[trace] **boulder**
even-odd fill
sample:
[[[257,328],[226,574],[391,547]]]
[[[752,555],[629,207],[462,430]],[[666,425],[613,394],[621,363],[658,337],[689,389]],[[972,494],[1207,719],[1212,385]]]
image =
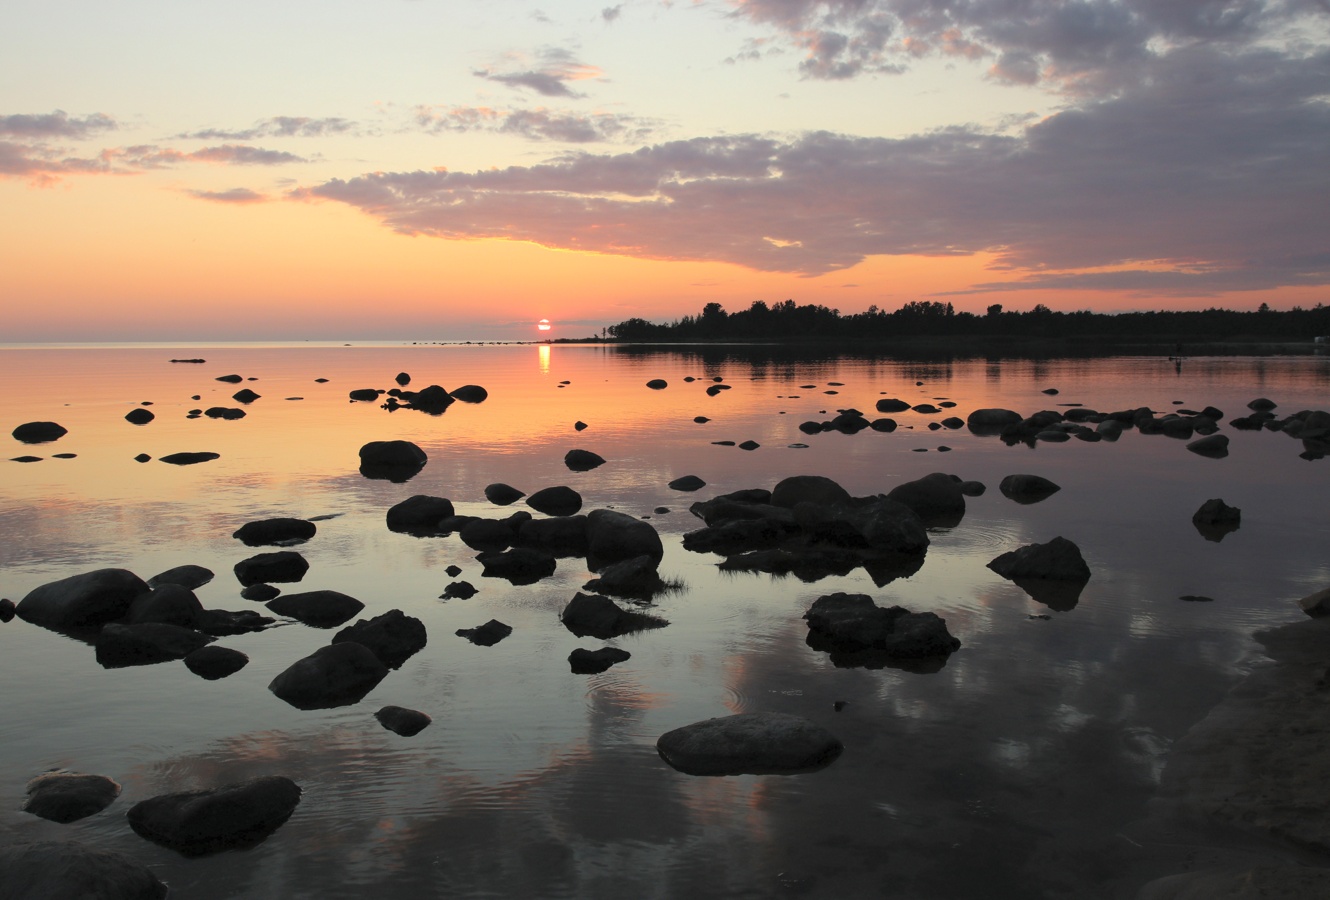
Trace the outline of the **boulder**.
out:
[[[220,457],[219,453],[207,451],[200,451],[196,452],[179,452],[158,458],[161,462],[178,466],[192,465],[216,459]]]
[[[1318,617],[1330,614],[1330,587],[1304,597],[1298,601],[1299,607],[1309,616]]]
[[[462,542],[472,549],[479,551],[502,551],[513,545],[517,539],[517,527],[506,521],[481,518],[473,518],[460,529],[458,533]]]
[[[235,673],[246,666],[250,658],[245,654],[235,649],[210,645],[199,648],[183,657],[184,665],[193,673],[207,680],[217,680]]]
[[[1000,555],[988,563],[988,568],[1007,579],[1027,578],[1085,583],[1090,579],[1091,573],[1077,546],[1071,541],[1059,536],[1044,544],[1033,543]]]
[[[658,533],[650,523],[614,510],[597,509],[587,515],[588,563],[594,571],[607,565],[645,554],[657,563],[663,558],[663,546]]]
[[[911,408],[911,404],[903,400],[896,398],[883,398],[876,401],[876,411],[884,413],[896,413],[903,412]]]
[[[431,385],[417,392],[403,391],[401,395],[407,407],[434,415],[441,414],[456,401],[444,388],[438,385]]]
[[[902,503],[914,510],[927,525],[953,526],[959,523],[965,512],[965,498],[960,489],[959,481],[944,473],[932,473],[922,478],[900,484],[887,493],[887,497]]]
[[[337,633],[332,639],[333,644],[345,641],[353,641],[367,647],[389,668],[398,669],[408,659],[427,645],[427,636],[424,624],[419,619],[406,615],[399,609],[394,609],[371,619],[360,620]]]
[[[220,406],[217,406],[206,409],[201,414],[212,419],[231,420],[236,420],[246,417],[245,411],[237,408],[229,408]]]
[[[687,475],[674,479],[668,483],[668,487],[673,490],[684,492],[692,492],[700,489],[706,485],[706,481],[695,475]]]
[[[552,486],[537,491],[526,498],[526,504],[537,511],[552,516],[572,516],[580,511],[582,504],[582,497],[574,490],[566,486]]]
[[[192,628],[203,611],[202,605],[192,590],[176,584],[165,584],[139,595],[132,603],[124,618],[128,624],[160,623]]]
[[[226,636],[261,631],[274,624],[276,620],[271,617],[264,616],[253,610],[234,611],[206,609],[199,612],[192,627],[196,630],[212,636]]]
[[[398,706],[386,706],[375,712],[375,717],[384,728],[404,737],[413,736],[421,731],[431,723],[431,717],[422,712]]]
[[[488,396],[487,390],[481,386],[468,384],[459,387],[450,392],[450,396],[455,399],[462,402],[475,404],[483,402]]]
[[[1222,434],[1212,434],[1190,442],[1186,445],[1186,449],[1194,453],[1211,458],[1222,458],[1228,455],[1229,438]]]
[[[1022,504],[1032,504],[1043,500],[1060,490],[1060,486],[1048,479],[1041,476],[1030,474],[1013,474],[1005,477],[999,484],[999,491],[1009,499]]]
[[[121,854],[105,850],[95,850],[73,842],[40,842],[36,843],[12,843],[0,848],[0,895],[7,900],[133,900],[164,900],[169,889],[150,869]]]
[[[243,404],[248,404],[260,398],[262,396],[248,388],[244,388],[232,395],[232,399]]]
[[[127,814],[130,826],[142,837],[187,856],[198,856],[221,851],[254,847],[273,833],[289,818],[300,801],[301,788],[289,779],[281,776],[268,776],[212,789],[159,795],[134,805]]]
[[[266,602],[275,598],[281,594],[281,590],[273,585],[262,583],[257,583],[245,587],[241,592],[241,597],[248,600],[259,602]]]
[[[378,400],[380,393],[378,389],[354,389],[349,392],[349,399],[353,401],[369,402]]]
[[[515,585],[533,584],[544,578],[554,574],[557,564],[554,557],[542,551],[525,547],[516,547],[502,552],[484,552],[477,555],[477,560],[483,564],[482,576],[502,578]]]
[[[607,597],[577,592],[561,613],[561,621],[570,632],[579,637],[589,636],[606,640],[636,631],[665,627],[669,622],[654,616],[624,610]]]
[[[763,712],[741,714],[705,720],[675,729],[661,736],[656,745],[661,758],[676,770],[692,775],[791,774],[814,771],[828,766],[838,758],[844,748],[841,741],[824,728],[803,717],[783,713]]]
[[[155,414],[143,407],[138,407],[129,411],[125,416],[125,420],[134,425],[144,425],[149,423],[155,419]]]
[[[668,386],[668,382],[664,379],[657,378],[651,380],[646,383],[647,387],[653,390],[663,390]]]
[[[630,652],[612,647],[607,647],[594,651],[577,648],[570,653],[568,660],[572,674],[598,674],[607,670],[615,664],[628,660],[631,656]]]
[[[440,599],[468,599],[478,593],[478,589],[473,586],[470,582],[464,581],[459,581],[450,584],[446,587]]]
[[[397,483],[405,482],[419,472],[425,465],[428,459],[424,450],[412,442],[403,440],[369,442],[361,447],[359,453],[361,474],[368,478],[388,480]]]
[[[572,449],[565,454],[564,463],[568,469],[575,472],[588,471],[596,468],[605,463],[605,459],[594,452],[582,449]]]
[[[16,610],[16,606],[13,601],[7,598],[0,598],[0,622],[6,623],[12,621],[15,615]]]
[[[105,668],[115,668],[153,664],[180,659],[203,646],[213,642],[215,638],[184,627],[159,623],[128,625],[109,623],[103,627],[95,640],[96,661]]]
[[[809,629],[809,644],[816,649],[847,652],[878,650],[891,657],[902,659],[923,659],[945,657],[960,647],[960,641],[948,632],[945,620],[932,613],[913,613],[899,606],[884,608],[877,606],[868,595],[839,593],[818,597],[804,616]]]
[[[299,660],[275,677],[268,687],[273,694],[298,709],[307,710],[339,707],[356,703],[367,694],[390,672],[372,651],[350,640],[322,647],[309,656]]]
[[[558,557],[586,556],[588,545],[586,515],[570,515],[528,520],[519,526],[517,541],[520,546],[534,548]]]
[[[259,554],[245,559],[235,564],[233,571],[240,584],[245,587],[259,583],[292,583],[301,581],[307,572],[309,565],[302,555],[295,551],[285,550]]]
[[[317,590],[280,596],[266,604],[267,608],[276,614],[292,618],[312,627],[329,628],[343,624],[364,609],[364,603],[354,598],[333,590]]]
[[[55,422],[35,421],[22,424],[13,429],[11,433],[13,438],[21,442],[31,444],[53,442],[68,433],[67,429]]]
[[[483,625],[468,629],[460,629],[456,631],[456,635],[464,637],[478,646],[492,646],[511,634],[513,629],[504,623],[491,619]]]
[[[282,545],[306,541],[315,535],[318,527],[312,522],[296,518],[279,517],[270,519],[248,522],[231,535],[248,546]]]
[[[201,566],[186,564],[165,571],[148,579],[147,584],[150,588],[155,588],[165,584],[176,584],[192,590],[196,589],[210,582],[214,578],[214,574],[211,570]]]
[[[1221,498],[1213,498],[1204,502],[1193,515],[1192,519],[1194,527],[1208,540],[1218,542],[1227,534],[1239,529],[1241,522],[1241,509],[1227,505]]]
[[[121,785],[106,776],[60,772],[53,772],[34,778],[26,787],[27,799],[22,810],[47,820],[65,824],[82,819],[100,812],[110,805],[121,793]]]
[[[94,628],[124,616],[135,598],[149,590],[148,585],[132,572],[124,569],[107,568],[71,576],[33,588],[16,606],[16,614],[25,621],[44,627],[60,630]]]
[[[488,501],[496,505],[505,506],[511,504],[525,496],[524,492],[504,483],[495,483],[484,487],[484,495]]]
[[[821,504],[848,503],[851,498],[849,493],[835,481],[827,477],[812,475],[800,475],[785,478],[776,484],[771,493],[770,502],[773,506],[791,508],[802,502]]]
[[[647,555],[642,555],[605,566],[596,577],[582,586],[587,590],[618,597],[646,599],[666,589],[666,585],[657,572],[657,562]]]
[[[438,534],[440,521],[453,516],[455,512],[452,502],[446,498],[423,495],[415,495],[394,505],[387,511],[386,520],[388,529],[395,532],[419,535]]]
[[[410,383],[411,377],[407,372],[399,372],[394,379],[399,386],[404,387]]]

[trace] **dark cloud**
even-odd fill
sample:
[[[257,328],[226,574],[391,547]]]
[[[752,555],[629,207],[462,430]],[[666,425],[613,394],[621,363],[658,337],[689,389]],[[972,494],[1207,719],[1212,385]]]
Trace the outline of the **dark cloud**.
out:
[[[619,4],[611,7],[606,7],[602,9],[601,14],[602,19],[606,22],[612,22],[616,20],[621,16],[623,8],[623,4]]]
[[[116,129],[118,125],[112,117],[99,113],[79,118],[71,117],[61,109],[48,114],[19,114],[0,116],[0,135],[25,140],[43,140],[57,138],[80,140],[95,134]]]
[[[570,51],[560,48],[546,48],[540,52],[538,67],[521,71],[496,71],[493,67],[474,71],[475,76],[516,88],[525,88],[535,91],[543,96],[577,98],[584,96],[568,87],[568,82],[599,78],[604,74],[598,68],[578,61]]]
[[[191,190],[187,192],[196,198],[221,203],[242,205],[266,202],[271,198],[252,190],[244,188],[235,188],[224,191]]]
[[[315,119],[303,117],[279,116],[262,120],[248,129],[234,130],[208,129],[177,135],[176,139],[219,140],[232,140],[249,141],[267,137],[320,137],[354,132],[356,124],[340,117]]]
[[[430,132],[452,132],[485,131],[517,134],[533,140],[544,140],[573,143],[608,142],[614,141],[639,142],[646,140],[654,129],[650,122],[632,116],[608,113],[579,114],[543,109],[501,111],[486,107],[417,107],[415,119],[418,126]]]
[[[287,152],[270,150],[242,145],[227,144],[201,149],[185,155],[188,160],[236,165],[279,165],[306,161],[303,157]]]
[[[1149,63],[1148,77],[1111,99],[1085,102],[1006,134],[959,127],[895,140],[815,133],[788,140],[748,135],[674,141],[619,154],[573,153],[540,165],[467,173],[428,171],[369,174],[296,192],[355,205],[399,232],[454,238],[513,238],[550,246],[669,260],[713,260],[764,270],[819,275],[882,254],[995,254],[997,267],[1033,286],[1121,286],[1126,278],[1165,293],[1330,282],[1324,255],[1330,232],[1323,205],[1330,188],[1324,152],[1330,141],[1330,50],[1294,59],[1269,49],[1236,54],[1227,48],[1201,43]]]
[[[0,141],[0,177],[24,178],[39,184],[50,184],[69,174],[103,174],[122,175],[168,168],[184,164],[199,162],[234,165],[275,165],[305,161],[292,154],[238,145],[223,145],[187,152],[151,144],[103,149],[92,157],[69,156],[60,149],[41,143],[21,143]]]

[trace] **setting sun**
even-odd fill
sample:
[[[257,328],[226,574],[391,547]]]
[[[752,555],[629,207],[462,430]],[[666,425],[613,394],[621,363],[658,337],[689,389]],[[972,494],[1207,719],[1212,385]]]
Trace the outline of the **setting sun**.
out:
[[[548,319],[541,319],[537,324],[538,330],[543,331],[549,331],[551,328],[551,324]]]

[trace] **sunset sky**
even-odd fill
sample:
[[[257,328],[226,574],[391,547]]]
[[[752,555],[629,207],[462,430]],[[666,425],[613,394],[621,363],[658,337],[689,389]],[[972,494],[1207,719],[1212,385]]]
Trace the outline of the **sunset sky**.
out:
[[[536,339],[536,321],[548,317],[555,337],[581,337],[633,316],[667,322],[715,300],[731,311],[788,298],[851,312],[934,299],[977,312],[996,302],[1009,309],[1256,308],[1330,303],[1330,0],[597,0],[319,0],[222,3],[51,1],[10,4],[0,37],[0,340]]]

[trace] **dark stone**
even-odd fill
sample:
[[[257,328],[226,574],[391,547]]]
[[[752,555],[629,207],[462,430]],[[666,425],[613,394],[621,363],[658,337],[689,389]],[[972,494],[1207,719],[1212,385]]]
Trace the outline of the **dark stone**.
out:
[[[751,440],[746,440],[738,444],[738,448],[748,451],[756,450],[761,446],[758,442]]]
[[[1227,505],[1222,499],[1214,498],[1205,501],[1192,517],[1193,524],[1205,539],[1215,542],[1221,541],[1226,535],[1239,529],[1241,524],[1241,509]]]
[[[408,659],[427,645],[427,636],[424,624],[418,619],[405,615],[400,609],[394,609],[368,620],[360,620],[337,633],[332,639],[333,644],[345,641],[353,641],[367,647],[389,668],[398,669]]]
[[[180,585],[167,583],[152,589],[134,599],[125,617],[127,624],[160,623],[192,628],[203,608],[195,594],[189,589]]]
[[[411,377],[407,372],[400,372],[395,376],[395,380],[398,385],[404,387],[410,383]]]
[[[450,396],[456,400],[467,403],[473,404],[482,402],[488,397],[488,393],[486,389],[478,385],[463,385],[450,392]]]
[[[39,626],[60,630],[93,628],[123,617],[136,597],[148,591],[149,586],[129,570],[109,568],[75,575],[34,588],[16,606],[17,615],[23,620]]]
[[[732,385],[718,384],[714,384],[706,388],[706,392],[708,396],[716,396],[723,391],[731,389]]]
[[[646,383],[647,387],[653,390],[660,390],[664,389],[668,386],[668,382],[666,380],[657,378],[651,380]]]
[[[784,713],[763,712],[742,714],[704,720],[670,731],[660,737],[656,745],[659,754],[666,763],[685,774],[705,776],[752,774],[794,774],[816,771],[829,765],[837,759],[843,750],[842,742],[824,728],[804,718]]]
[[[770,503],[774,506],[792,509],[798,504],[805,502],[817,504],[837,504],[850,502],[851,496],[845,489],[832,479],[822,476],[810,475],[789,476],[776,484],[770,494]]]
[[[587,515],[588,563],[592,570],[598,570],[610,564],[646,554],[658,564],[663,557],[663,546],[658,533],[650,523],[617,511],[598,508]]]
[[[563,461],[569,470],[579,472],[593,470],[606,462],[604,458],[593,452],[582,449],[574,449],[567,452]]]
[[[585,556],[588,548],[587,521],[584,515],[572,515],[535,519],[522,523],[518,531],[518,545],[538,549],[557,557]]]
[[[479,518],[473,518],[457,531],[463,543],[474,550],[495,552],[505,550],[517,541],[517,529],[508,521]]]
[[[922,478],[899,484],[887,494],[888,498],[902,503],[914,510],[927,525],[953,526],[959,523],[965,512],[965,500],[958,481],[945,473],[932,473]]]
[[[624,610],[606,596],[584,594],[578,591],[560,615],[563,624],[570,632],[579,637],[588,636],[606,640],[636,631],[665,627],[669,622],[654,616]]]
[[[818,597],[804,616],[809,628],[808,643],[816,649],[849,652],[876,650],[896,659],[916,659],[944,658],[960,647],[960,641],[947,631],[945,620],[932,613],[912,613],[899,606],[884,608],[877,606],[868,595],[839,593]]]
[[[1060,611],[1070,610],[1077,604],[1081,592],[1092,575],[1076,544],[1064,538],[1056,536],[1052,541],[1042,544],[1034,543],[1000,555],[987,565],[990,569],[1013,582],[1038,602]]]
[[[1263,412],[1271,410],[1277,407],[1277,404],[1267,398],[1257,398],[1247,404],[1247,408],[1254,411]]]
[[[395,532],[420,535],[439,534],[439,522],[456,514],[450,499],[425,495],[415,495],[394,505],[387,511],[386,520],[388,529]]]
[[[896,398],[883,398],[876,401],[876,411],[884,413],[894,413],[903,412],[911,408],[911,404]]]
[[[526,498],[526,504],[537,511],[552,516],[570,516],[579,512],[582,505],[582,499],[579,493],[567,486],[552,486],[537,491]]]
[[[111,623],[104,626],[95,641],[96,661],[105,668],[115,668],[154,664],[179,659],[216,639],[188,628],[162,623],[149,623],[130,625]]]
[[[42,461],[43,458],[30,455],[16,457],[11,459],[11,461],[22,463],[29,463]]]
[[[308,563],[297,551],[284,550],[255,555],[236,563],[232,570],[242,586],[248,586],[260,583],[292,583],[301,581],[310,567]]]
[[[926,403],[922,403],[909,407],[914,411],[923,414],[934,414],[940,412],[940,408],[932,404]]]
[[[422,411],[432,415],[440,415],[456,401],[444,388],[438,385],[431,385],[418,392],[403,391],[401,396],[406,401],[405,405],[411,409]]]
[[[193,627],[199,631],[217,637],[262,631],[277,621],[271,617],[264,616],[253,610],[232,611],[212,609],[205,609],[198,614]]]
[[[22,424],[13,429],[11,433],[13,438],[21,442],[31,444],[52,442],[67,434],[67,429],[55,422],[37,421]]]
[[[312,627],[329,628],[343,624],[364,609],[364,604],[357,599],[333,590],[318,590],[281,596],[267,603],[267,608],[276,614],[292,618]]]
[[[201,566],[189,564],[185,564],[165,571],[148,579],[147,585],[152,588],[156,588],[166,584],[175,584],[193,590],[203,586],[212,581],[214,574],[211,570]]]
[[[1186,449],[1200,455],[1212,458],[1222,458],[1228,455],[1229,438],[1222,434],[1212,434],[1186,444]]]
[[[146,408],[138,407],[128,412],[125,416],[125,420],[134,425],[143,425],[155,420],[155,414]]]
[[[353,401],[377,401],[381,391],[374,389],[356,389],[349,392],[349,399]]]
[[[10,622],[14,618],[16,611],[16,607],[12,600],[4,598],[0,600],[0,622],[6,623]]]
[[[232,399],[241,403],[247,404],[259,399],[261,395],[248,388],[245,388],[233,394]]]
[[[246,849],[261,843],[288,819],[300,801],[301,788],[289,779],[281,776],[268,776],[213,789],[160,795],[138,803],[129,810],[127,818],[134,831],[144,838],[188,856],[199,856],[225,850]]]
[[[369,442],[361,447],[359,453],[361,474],[367,478],[387,480],[396,483],[406,482],[425,466],[428,458],[424,450],[412,442],[403,440]]]
[[[503,483],[494,483],[484,487],[484,495],[488,501],[496,505],[505,506],[510,505],[525,496],[525,492]]]
[[[704,424],[710,421],[710,418],[705,416],[700,415],[694,417],[693,421],[698,424]]]
[[[179,466],[192,465],[220,458],[220,453],[206,452],[178,452],[160,458],[161,462]]]
[[[243,409],[215,406],[202,411],[202,415],[213,419],[230,420],[237,420],[245,417],[246,413]]]
[[[1185,602],[1213,602],[1213,598],[1201,595],[1181,595],[1179,599]]]
[[[486,552],[478,554],[477,559],[484,566],[482,576],[502,578],[515,585],[533,584],[553,574],[557,567],[556,559],[547,553],[527,547],[518,547],[502,552]]]
[[[668,487],[671,489],[684,492],[690,492],[698,490],[706,485],[705,481],[699,477],[694,475],[687,475],[675,479],[668,483]]]
[[[281,592],[280,589],[272,585],[264,583],[257,583],[244,588],[241,592],[241,597],[244,599],[265,603],[279,596]]]
[[[460,629],[455,632],[458,636],[465,637],[474,644],[481,646],[492,646],[510,635],[513,629],[509,626],[496,620],[491,619],[483,625],[468,629]]]
[[[445,568],[445,573],[450,577],[455,577],[460,574],[463,570],[454,564],[452,564]]]
[[[466,581],[459,581],[448,585],[441,596],[441,599],[468,599],[478,593],[478,589]]]
[[[615,664],[628,660],[632,656],[629,652],[616,648],[607,647],[592,651],[581,648],[574,649],[569,655],[568,659],[572,674],[598,674],[607,670]]]
[[[164,900],[169,889],[148,868],[121,854],[104,850],[94,850],[73,842],[12,843],[0,848],[0,895],[7,900],[143,900]]]
[[[659,575],[657,569],[657,562],[650,557],[643,555],[611,564],[600,571],[598,577],[587,582],[582,587],[587,590],[618,597],[635,598],[648,598],[664,590],[666,585]]]
[[[960,488],[962,494],[968,497],[975,497],[982,496],[986,491],[986,486],[980,481],[961,481]]]
[[[588,427],[587,423],[583,422],[579,420],[580,421],[575,422],[574,425],[575,430],[580,432]]]
[[[184,664],[190,671],[206,680],[217,680],[235,673],[248,664],[249,657],[242,652],[229,648],[210,645],[192,651],[183,658]]]
[[[145,453],[140,453],[134,457],[135,462],[144,463],[151,461],[152,457]]]
[[[375,717],[384,728],[404,737],[410,737],[416,735],[431,723],[431,717],[422,712],[397,706],[386,706],[375,712]]]
[[[28,798],[22,807],[24,811],[50,821],[65,824],[99,813],[110,805],[120,794],[121,786],[110,778],[98,775],[57,772],[39,776],[28,783],[26,790]]]
[[[999,491],[1009,499],[1022,504],[1032,504],[1043,500],[1060,490],[1060,486],[1048,479],[1041,476],[1029,474],[1013,474],[1005,477],[999,484]]]
[[[368,694],[390,671],[371,650],[351,640],[320,647],[311,655],[297,661],[273,679],[267,688],[275,695],[296,708],[307,710],[340,707],[355,703]]]
[[[315,535],[317,528],[313,522],[295,518],[274,518],[247,523],[231,535],[249,546],[279,545],[306,541]]]
[[[243,380],[242,376],[235,374],[231,374],[218,377],[214,380],[227,383],[239,383]]]

